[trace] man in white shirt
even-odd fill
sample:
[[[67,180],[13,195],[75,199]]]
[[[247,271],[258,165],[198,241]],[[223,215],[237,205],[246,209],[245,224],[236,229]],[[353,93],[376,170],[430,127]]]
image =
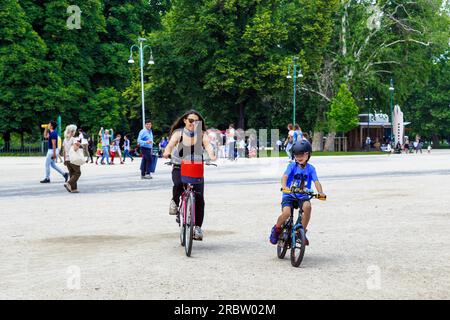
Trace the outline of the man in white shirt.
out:
[[[228,153],[228,159],[231,160],[235,160],[235,132],[234,125],[232,124],[230,124],[226,134],[226,141]]]

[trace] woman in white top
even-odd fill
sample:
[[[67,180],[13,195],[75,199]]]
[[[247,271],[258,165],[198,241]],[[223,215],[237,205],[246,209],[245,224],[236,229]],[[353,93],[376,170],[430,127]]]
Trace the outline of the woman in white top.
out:
[[[77,188],[77,182],[81,174],[80,166],[74,164],[70,162],[70,149],[73,147],[76,152],[80,148],[80,143],[79,138],[75,138],[74,136],[77,130],[77,126],[72,124],[67,126],[64,133],[63,149],[64,151],[64,164],[68,167],[70,179],[63,185],[69,193],[77,193],[79,192]]]
[[[289,161],[292,161],[292,158],[291,149],[293,145],[294,141],[294,128],[292,124],[290,122],[287,127],[288,131],[288,135],[285,141],[285,149],[289,159]]]

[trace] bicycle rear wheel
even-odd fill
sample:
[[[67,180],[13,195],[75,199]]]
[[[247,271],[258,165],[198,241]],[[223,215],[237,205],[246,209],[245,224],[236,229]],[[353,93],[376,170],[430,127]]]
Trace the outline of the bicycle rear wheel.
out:
[[[194,196],[192,192],[186,200],[187,201],[186,206],[186,213],[185,232],[185,250],[186,254],[188,257],[191,255],[193,239],[194,223],[195,207],[194,200]]]
[[[294,238],[292,239],[291,254],[291,264],[295,267],[299,267],[302,261],[305,251],[305,240],[306,242],[305,232],[303,228],[300,228],[296,230],[295,235],[295,240]]]

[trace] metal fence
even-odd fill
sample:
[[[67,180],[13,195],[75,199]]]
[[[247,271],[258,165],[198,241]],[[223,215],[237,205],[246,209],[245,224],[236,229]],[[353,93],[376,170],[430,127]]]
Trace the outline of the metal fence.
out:
[[[20,145],[12,144],[8,145],[10,146],[4,144],[0,144],[0,155],[43,155],[47,152],[48,146],[48,145],[47,141],[43,141],[37,143]]]

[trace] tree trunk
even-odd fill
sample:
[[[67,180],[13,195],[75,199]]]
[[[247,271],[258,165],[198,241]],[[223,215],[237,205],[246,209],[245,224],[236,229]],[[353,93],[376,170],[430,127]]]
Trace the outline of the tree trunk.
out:
[[[7,131],[3,133],[4,147],[4,151],[9,151],[10,149],[10,144],[11,136],[9,131]]]
[[[330,132],[327,136],[324,148],[324,151],[332,152],[335,151],[334,148],[334,142],[336,134],[335,132]]]
[[[432,137],[433,146],[432,146],[435,150],[435,148],[439,148],[440,146],[440,139],[438,135],[433,134]]]
[[[21,149],[25,148],[24,147],[24,133],[25,132],[21,131]]]
[[[314,130],[312,144],[312,148],[313,152],[316,151],[323,151],[322,145],[323,147],[323,138],[324,134],[323,131]]]
[[[241,129],[245,130],[245,125],[244,127],[245,121],[244,113],[245,107],[244,101],[239,104],[239,116],[238,121],[237,128],[241,128]]]

